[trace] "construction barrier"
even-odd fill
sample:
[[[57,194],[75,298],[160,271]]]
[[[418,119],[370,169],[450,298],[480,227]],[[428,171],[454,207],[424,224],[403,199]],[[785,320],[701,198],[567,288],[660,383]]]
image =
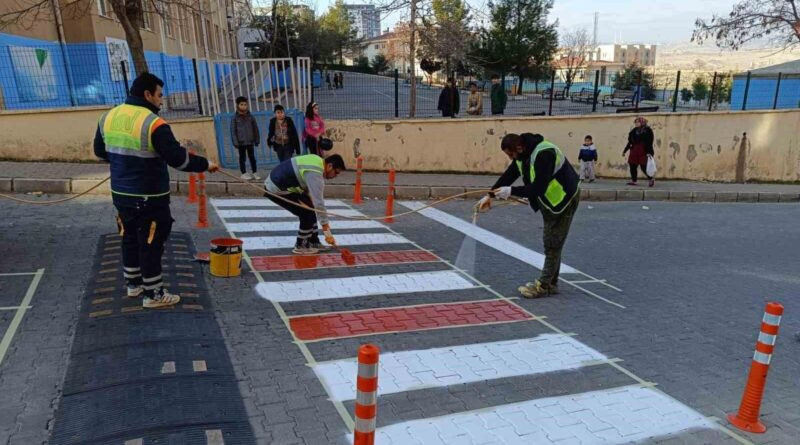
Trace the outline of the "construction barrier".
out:
[[[353,201],[354,204],[362,204],[363,202],[361,194],[362,180],[362,169],[363,161],[360,155],[357,159],[357,163],[356,178],[354,194]]]
[[[204,180],[205,176],[204,173],[198,173],[199,190],[198,201],[198,218],[196,226],[198,228],[208,228],[209,226],[207,210],[207,206]]]
[[[187,203],[193,204],[198,202],[197,191],[196,177],[194,173],[191,173],[189,177],[189,187],[187,199]]]
[[[767,429],[765,425],[759,421],[759,414],[766,380],[783,312],[783,306],[775,302],[768,302],[762,320],[761,327],[742,400],[738,412],[727,416],[730,423],[740,429],[753,433],[764,433]]]
[[[396,173],[394,169],[389,169],[389,181],[387,198],[386,211],[386,215],[385,222],[390,223],[394,222],[393,215],[393,210],[395,191],[395,185]]]
[[[357,391],[355,405],[355,418],[354,445],[374,445],[375,436],[377,405],[378,374],[379,348],[374,344],[365,344],[359,347],[358,356]]]

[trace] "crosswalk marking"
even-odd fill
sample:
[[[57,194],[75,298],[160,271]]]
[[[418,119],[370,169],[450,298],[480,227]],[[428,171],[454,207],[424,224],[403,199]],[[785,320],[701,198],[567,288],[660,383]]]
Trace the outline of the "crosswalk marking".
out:
[[[364,234],[344,234],[336,235],[336,245],[343,246],[373,245],[388,244],[407,244],[411,242],[402,236],[389,233],[378,234],[370,233]],[[265,236],[261,237],[241,237],[245,251],[246,250],[289,248],[294,247],[296,240],[296,236]]]
[[[249,222],[227,223],[228,229],[235,233],[266,231],[270,232],[275,231],[297,231],[299,226],[297,221],[272,221],[270,222]],[[380,229],[385,227],[378,222],[374,221],[345,220],[337,221],[331,224],[333,230],[346,229]]]
[[[472,288],[476,286],[454,271],[438,271],[401,274],[378,275],[280,282],[262,282],[257,285],[256,290],[261,297],[271,301],[284,302],[291,302],[338,298],[347,298],[385,294],[395,294],[452,290]]]
[[[500,341],[421,350],[381,353],[379,364],[379,395],[510,377],[574,369],[590,363],[605,360],[605,356],[568,336],[560,334],[545,334],[532,338]],[[330,396],[339,401],[355,399],[358,362],[354,358],[321,363],[313,367],[314,371],[330,390]]]
[[[412,420],[376,429],[375,443],[386,445],[454,445],[469,444],[496,445],[515,445],[576,443],[591,444],[614,444],[631,443],[655,437],[684,432],[691,429],[713,429],[718,428],[702,415],[654,389],[640,386],[625,386],[611,389],[525,401],[427,419]]]
[[[252,210],[244,210],[218,209],[217,212],[220,217],[225,219],[234,218],[297,218],[288,211],[283,209],[273,210],[264,210],[258,209]],[[346,217],[363,217],[365,215],[359,211],[351,209],[331,209],[330,212]],[[330,217],[334,219],[338,217],[334,216]]]
[[[211,204],[217,207],[278,207],[278,205],[267,198],[253,199],[240,199],[234,198],[232,199],[211,199]],[[326,207],[345,207],[348,205],[340,200],[325,200]]]

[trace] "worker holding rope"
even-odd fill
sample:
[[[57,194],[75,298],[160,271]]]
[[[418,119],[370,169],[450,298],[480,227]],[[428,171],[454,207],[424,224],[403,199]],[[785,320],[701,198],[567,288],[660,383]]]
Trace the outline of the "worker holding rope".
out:
[[[163,81],[152,74],[145,72],[135,79],[126,102],[110,110],[100,118],[94,141],[94,155],[110,163],[112,200],[118,212],[117,222],[122,238],[122,257],[128,297],[134,298],[144,294],[143,305],[146,309],[175,305],[181,298],[170,293],[163,287],[161,260],[165,243],[170,233],[173,221],[170,211],[170,180],[167,166],[189,172],[217,172],[218,166],[202,157],[191,154],[179,144],[166,122],[158,116],[163,96]]]
[[[272,170],[265,181],[266,197],[299,218],[299,229],[293,253],[303,255],[315,254],[330,249],[321,243],[318,234],[318,217],[327,243],[333,246],[337,245],[331,232],[328,216],[324,201],[324,189],[325,179],[332,179],[347,169],[341,155],[336,154],[323,158],[315,154],[308,154],[285,160]],[[323,152],[332,148],[330,140],[324,138],[321,143],[329,145],[320,147]]]
[[[501,140],[501,149],[512,161],[508,168],[492,187],[492,191],[476,204],[478,210],[485,211],[490,208],[492,198],[507,199],[512,196],[528,199],[533,212],[541,211],[544,222],[543,238],[545,253],[545,261],[539,279],[519,287],[519,292],[526,298],[538,298],[558,293],[558,280],[561,261],[561,253],[579,202],[579,178],[561,149],[538,134],[523,133],[525,134],[508,134]],[[521,175],[523,180],[523,186],[511,186]]]

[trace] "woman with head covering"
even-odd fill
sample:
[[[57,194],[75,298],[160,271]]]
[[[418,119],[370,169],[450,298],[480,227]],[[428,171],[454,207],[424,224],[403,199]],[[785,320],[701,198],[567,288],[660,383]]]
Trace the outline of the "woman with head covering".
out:
[[[640,116],[634,120],[634,127],[629,133],[628,138],[628,142],[622,153],[624,157],[628,152],[628,162],[630,170],[631,180],[627,185],[637,185],[638,173],[639,166],[642,171],[649,180],[649,186],[653,187],[655,183],[654,178],[648,175],[646,171],[648,156],[654,156],[654,151],[653,147],[654,135],[652,130],[648,125],[647,121],[644,117]]]

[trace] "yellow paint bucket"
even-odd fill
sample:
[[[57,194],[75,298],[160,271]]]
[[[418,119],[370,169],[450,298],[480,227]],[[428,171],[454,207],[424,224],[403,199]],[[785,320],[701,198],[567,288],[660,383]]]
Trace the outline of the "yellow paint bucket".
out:
[[[211,240],[211,248],[209,257],[210,261],[210,271],[212,275],[219,277],[232,277],[241,275],[242,247],[242,240],[231,238],[219,238]]]

